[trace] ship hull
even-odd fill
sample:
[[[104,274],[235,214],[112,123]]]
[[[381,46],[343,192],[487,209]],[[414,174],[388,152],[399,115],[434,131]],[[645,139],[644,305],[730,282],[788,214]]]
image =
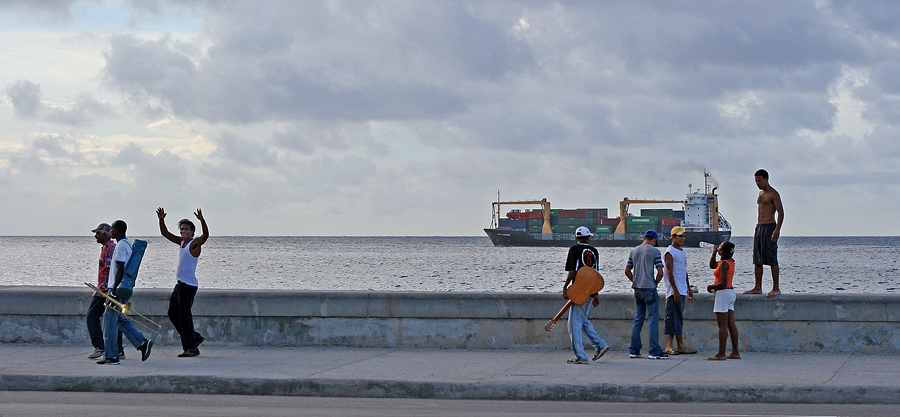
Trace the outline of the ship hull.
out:
[[[541,239],[542,234],[531,234],[520,231],[493,229],[483,229],[495,246],[519,246],[542,247],[568,247],[575,244],[574,236],[569,234],[552,234],[547,236],[552,239]],[[643,239],[642,234],[633,233],[619,234],[598,234],[591,238],[590,242],[593,247],[632,247],[641,244]],[[685,247],[698,247],[701,241],[718,245],[723,242],[730,240],[731,231],[718,231],[714,232],[690,232],[686,234]],[[667,236],[660,236],[658,246],[668,246],[671,239]]]

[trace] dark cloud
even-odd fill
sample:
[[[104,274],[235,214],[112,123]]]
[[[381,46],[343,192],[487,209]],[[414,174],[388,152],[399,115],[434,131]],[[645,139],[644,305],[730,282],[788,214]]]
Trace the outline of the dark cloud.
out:
[[[461,91],[457,82],[469,80],[496,80],[530,65],[534,59],[528,46],[512,37],[510,31],[456,3],[402,3],[409,9],[400,14],[385,5],[362,3],[338,14],[319,2],[281,2],[247,3],[235,2],[209,15],[206,26],[212,45],[205,53],[188,50],[168,37],[148,42],[126,34],[112,38],[106,55],[105,79],[113,86],[134,96],[163,102],[177,116],[217,122],[249,123],[270,120],[289,120],[297,118],[354,120],[429,118],[440,117],[465,111],[467,91]]]
[[[32,82],[25,80],[20,80],[6,88],[6,93],[12,104],[15,114],[19,117],[27,119],[34,119],[38,114],[42,107],[40,86]]]
[[[76,96],[69,104],[50,106],[43,101],[40,85],[27,80],[20,80],[7,87],[6,94],[11,102],[16,116],[28,120],[36,120],[70,126],[82,126],[94,123],[97,119],[115,115],[113,108],[110,104],[98,101],[91,93],[82,93]]]
[[[265,146],[243,138],[231,133],[225,132],[220,135],[216,142],[218,147],[213,156],[219,157],[231,162],[236,162],[241,165],[254,167],[265,166],[273,166],[278,162],[275,153],[265,147]]]
[[[40,22],[45,23],[66,23],[70,22],[72,18],[71,11],[71,6],[82,0],[0,0],[0,9],[6,9],[23,11],[32,15]],[[83,0],[90,2],[99,2],[103,0]]]

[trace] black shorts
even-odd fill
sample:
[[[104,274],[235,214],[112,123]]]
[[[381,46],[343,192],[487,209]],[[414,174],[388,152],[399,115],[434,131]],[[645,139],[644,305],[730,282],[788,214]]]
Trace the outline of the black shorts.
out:
[[[776,227],[776,223],[770,223],[768,224],[758,224],[755,230],[753,248],[753,265],[761,265],[778,266],[777,255],[777,241],[773,241],[771,238]]]

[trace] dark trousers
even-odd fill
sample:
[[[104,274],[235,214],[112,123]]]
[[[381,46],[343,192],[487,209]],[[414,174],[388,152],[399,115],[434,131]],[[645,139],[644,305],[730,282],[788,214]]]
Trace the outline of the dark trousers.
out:
[[[191,286],[179,281],[178,281],[170,297],[170,301],[168,311],[168,316],[173,325],[180,336],[183,349],[185,350],[197,348],[196,341],[201,335],[194,330],[191,309],[197,291],[197,287]]]
[[[106,298],[99,296],[93,296],[88,309],[86,323],[92,346],[99,349],[104,349],[104,342],[101,319],[106,309],[105,304]],[[122,341],[122,335],[119,331],[117,342],[119,348],[119,352],[123,352]]]
[[[682,294],[680,302],[675,302],[674,296],[667,297],[665,309],[666,313],[664,322],[665,324],[664,333],[667,335],[681,335],[683,332],[683,313],[687,297]]]

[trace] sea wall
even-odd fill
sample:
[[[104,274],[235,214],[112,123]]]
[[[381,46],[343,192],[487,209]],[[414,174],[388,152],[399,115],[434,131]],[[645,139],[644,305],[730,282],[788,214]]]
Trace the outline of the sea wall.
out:
[[[567,349],[568,339],[565,316],[553,331],[545,332],[544,325],[565,304],[558,294],[520,293],[312,291],[222,290],[200,288],[193,307],[195,328],[206,337],[206,345],[407,347],[478,349],[532,348]],[[773,297],[737,295],[736,314],[742,351],[779,352],[900,352],[900,295],[845,294],[841,295],[806,294]],[[0,288],[0,343],[90,344],[84,319],[92,292],[82,288],[9,286]],[[591,310],[591,319],[596,330],[616,350],[626,350],[629,344],[634,305],[632,294],[601,294],[600,306]],[[717,331],[711,294],[701,294],[685,308],[684,337],[689,346],[706,351],[717,350]],[[179,338],[166,317],[169,289],[139,289],[134,298],[134,309],[163,325],[162,333],[153,337],[157,344],[180,345]],[[642,335],[647,350],[647,324]],[[660,318],[665,315],[662,300]]]

